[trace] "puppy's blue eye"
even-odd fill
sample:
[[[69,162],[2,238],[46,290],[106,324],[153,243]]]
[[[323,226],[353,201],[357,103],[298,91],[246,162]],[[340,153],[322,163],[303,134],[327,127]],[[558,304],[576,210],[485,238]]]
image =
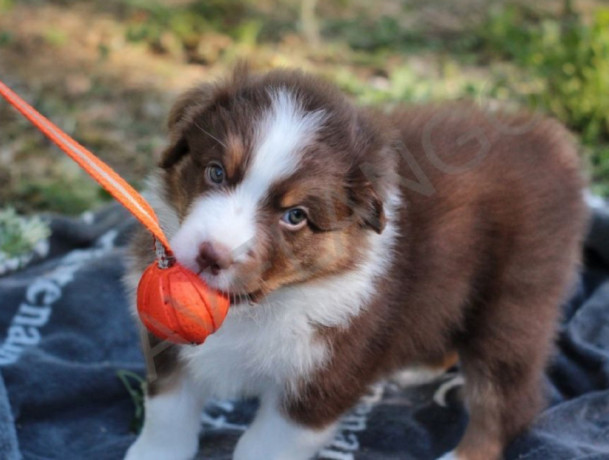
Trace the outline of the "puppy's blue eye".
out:
[[[290,228],[294,229],[301,228],[306,222],[307,218],[307,214],[304,209],[299,207],[295,207],[288,210],[282,215],[281,219],[282,223]]]
[[[218,163],[215,162],[208,165],[205,170],[205,174],[208,181],[214,184],[222,184],[225,179],[225,172],[223,167]]]

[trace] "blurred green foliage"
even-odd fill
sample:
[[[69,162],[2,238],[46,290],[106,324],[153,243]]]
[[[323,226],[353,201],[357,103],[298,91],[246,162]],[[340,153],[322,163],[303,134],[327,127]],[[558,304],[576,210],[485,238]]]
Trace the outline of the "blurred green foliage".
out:
[[[70,160],[66,158],[60,158],[44,177],[39,177],[35,180],[21,180],[14,189],[15,205],[19,211],[26,212],[33,209],[48,210],[65,214],[78,214],[109,201],[111,197],[91,179],[86,175]]]
[[[18,202],[27,203],[26,209],[52,210],[55,212],[67,214],[78,214],[95,207],[107,200],[105,193],[100,191],[99,187],[88,178],[76,179],[66,182],[61,181],[55,176],[54,178],[47,180],[26,181],[19,185],[15,191],[15,197]]]
[[[32,250],[38,242],[47,238],[50,234],[50,230],[47,224],[37,217],[29,217],[19,216],[13,208],[0,209],[0,262],[10,258],[25,254]]]
[[[261,70],[283,65],[298,66],[320,73],[356,99],[359,104],[389,105],[470,98],[484,105],[518,107],[548,113],[564,121],[580,138],[595,190],[609,197],[609,8],[596,0],[584,10],[560,9],[560,4],[580,6],[580,0],[560,1],[548,10],[531,2],[494,0],[485,9],[481,0],[454,5],[445,0],[384,1],[373,4],[364,0],[331,0],[317,3],[316,27],[322,43],[307,42],[299,0],[81,0],[0,0],[0,20],[14,13],[26,23],[36,18],[37,8],[54,10],[57,18],[69,17],[72,21],[37,21],[25,28],[12,21],[0,29],[0,53],[14,58],[4,71],[29,62],[43,62],[32,57],[44,48],[46,56],[66,56],[70,59],[50,59],[42,72],[27,70],[14,78],[33,81],[49,79],[35,90],[30,101],[137,185],[155,163],[155,154],[164,146],[163,119],[179,85],[170,89],[163,83],[139,88],[128,82],[139,70],[170,78],[183,73],[200,71],[201,78],[212,78],[230,69],[238,58],[246,58]],[[15,145],[7,158],[23,166],[19,170],[0,164],[0,181],[9,185],[0,190],[0,201],[15,202],[20,213],[44,209],[74,214],[104,202],[108,197],[87,177],[49,156],[49,144],[30,141],[31,128],[14,117],[2,129],[2,137]],[[422,19],[427,8],[458,27],[431,27]],[[87,68],[73,70],[85,56],[94,56]],[[138,63],[131,67],[125,66],[121,54]],[[73,17],[90,19],[79,29]],[[474,12],[461,12],[470,4],[479,6]],[[27,159],[36,158],[36,168],[27,166]],[[63,65],[72,63],[73,76]]]
[[[64,45],[68,42],[69,38],[65,32],[59,28],[55,27],[51,25],[43,31],[43,35],[46,42],[53,46],[59,47]]]
[[[352,49],[357,50],[376,53],[397,48],[404,50],[408,48],[419,48],[424,44],[419,33],[403,27],[397,18],[388,16],[382,16],[375,20],[362,15],[354,19],[330,19],[324,23],[324,35],[330,39],[346,41]]]
[[[503,58],[511,60],[528,73],[530,91],[522,91],[522,87],[508,78],[494,82],[494,92],[505,90],[506,96],[516,98],[525,96],[527,105],[545,110],[558,118],[579,134],[586,148],[594,179],[598,184],[597,189],[605,195],[609,194],[609,138],[609,8],[599,8],[588,23],[574,11],[565,11],[562,16],[550,18],[537,15],[532,8],[512,5],[493,11],[479,29],[477,45],[487,59]]]
[[[512,6],[493,13],[480,30],[480,42],[487,53],[500,55],[512,60],[527,70],[542,83],[538,91],[531,95],[531,102],[538,103],[582,135],[585,142],[596,142],[609,139],[609,9],[600,9],[595,13],[592,25],[585,24],[578,15],[568,16],[562,19],[534,18],[525,8]]]
[[[12,8],[14,4],[14,0],[0,0],[0,12],[7,11]]]
[[[257,42],[263,23],[245,2],[234,0],[199,0],[176,6],[171,6],[159,1],[129,0],[125,3],[128,17],[126,35],[127,39],[134,42],[144,42],[155,52],[168,53],[192,63],[205,63],[217,59],[219,52],[231,45],[234,41],[253,45]],[[216,36],[216,46],[209,46],[211,34],[222,34],[226,37]]]

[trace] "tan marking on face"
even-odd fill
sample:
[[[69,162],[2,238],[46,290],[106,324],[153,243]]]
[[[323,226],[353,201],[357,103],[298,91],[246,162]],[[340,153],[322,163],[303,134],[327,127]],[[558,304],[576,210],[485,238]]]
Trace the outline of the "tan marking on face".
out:
[[[318,270],[324,269],[331,272],[341,269],[346,262],[351,260],[350,253],[354,253],[353,243],[362,243],[361,239],[351,231],[334,231],[325,234],[319,243],[317,249],[318,255],[315,261]]]
[[[235,134],[229,134],[226,139],[225,143],[226,147],[225,158],[225,166],[228,177],[234,177],[237,170],[243,163],[245,155],[245,146],[242,138]]]
[[[280,204],[281,208],[290,208],[299,205],[303,200],[306,196],[307,192],[303,186],[295,186],[285,193],[281,199]]]
[[[277,250],[261,278],[266,289],[270,291],[285,285],[315,280],[352,269],[360,258],[360,249],[366,246],[365,233],[355,226],[348,229],[338,231],[315,233],[305,228],[298,234],[292,235],[292,239]]]

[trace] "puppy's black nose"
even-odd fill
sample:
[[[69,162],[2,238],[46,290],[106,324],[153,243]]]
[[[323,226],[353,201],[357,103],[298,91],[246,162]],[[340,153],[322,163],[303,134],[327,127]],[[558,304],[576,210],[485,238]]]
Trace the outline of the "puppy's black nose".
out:
[[[223,269],[229,268],[233,262],[230,250],[218,243],[213,244],[209,242],[204,242],[199,247],[199,253],[196,259],[198,265],[201,272],[209,268],[212,274],[216,275]]]

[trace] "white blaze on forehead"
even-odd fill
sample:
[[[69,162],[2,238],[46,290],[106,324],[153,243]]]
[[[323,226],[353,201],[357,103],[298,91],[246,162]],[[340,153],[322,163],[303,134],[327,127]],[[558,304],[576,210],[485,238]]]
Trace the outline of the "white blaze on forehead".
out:
[[[255,242],[257,209],[273,184],[295,172],[298,167],[304,147],[314,141],[315,136],[324,121],[325,115],[324,111],[305,112],[297,98],[286,89],[270,91],[271,104],[268,110],[256,124],[251,159],[242,182],[233,189],[224,190],[206,195],[194,202],[190,212],[170,242],[179,261],[195,270],[199,245],[204,242],[219,243],[232,250],[236,261],[242,259]],[[222,284],[219,288],[228,289],[231,277],[230,269],[222,271],[216,281]]]
[[[264,196],[272,184],[294,172],[297,168],[301,158],[302,148],[313,141],[315,134],[322,124],[326,114],[321,110],[306,113],[295,96],[286,89],[270,90],[271,104],[270,109],[256,127],[253,156],[241,186],[258,201]]]

